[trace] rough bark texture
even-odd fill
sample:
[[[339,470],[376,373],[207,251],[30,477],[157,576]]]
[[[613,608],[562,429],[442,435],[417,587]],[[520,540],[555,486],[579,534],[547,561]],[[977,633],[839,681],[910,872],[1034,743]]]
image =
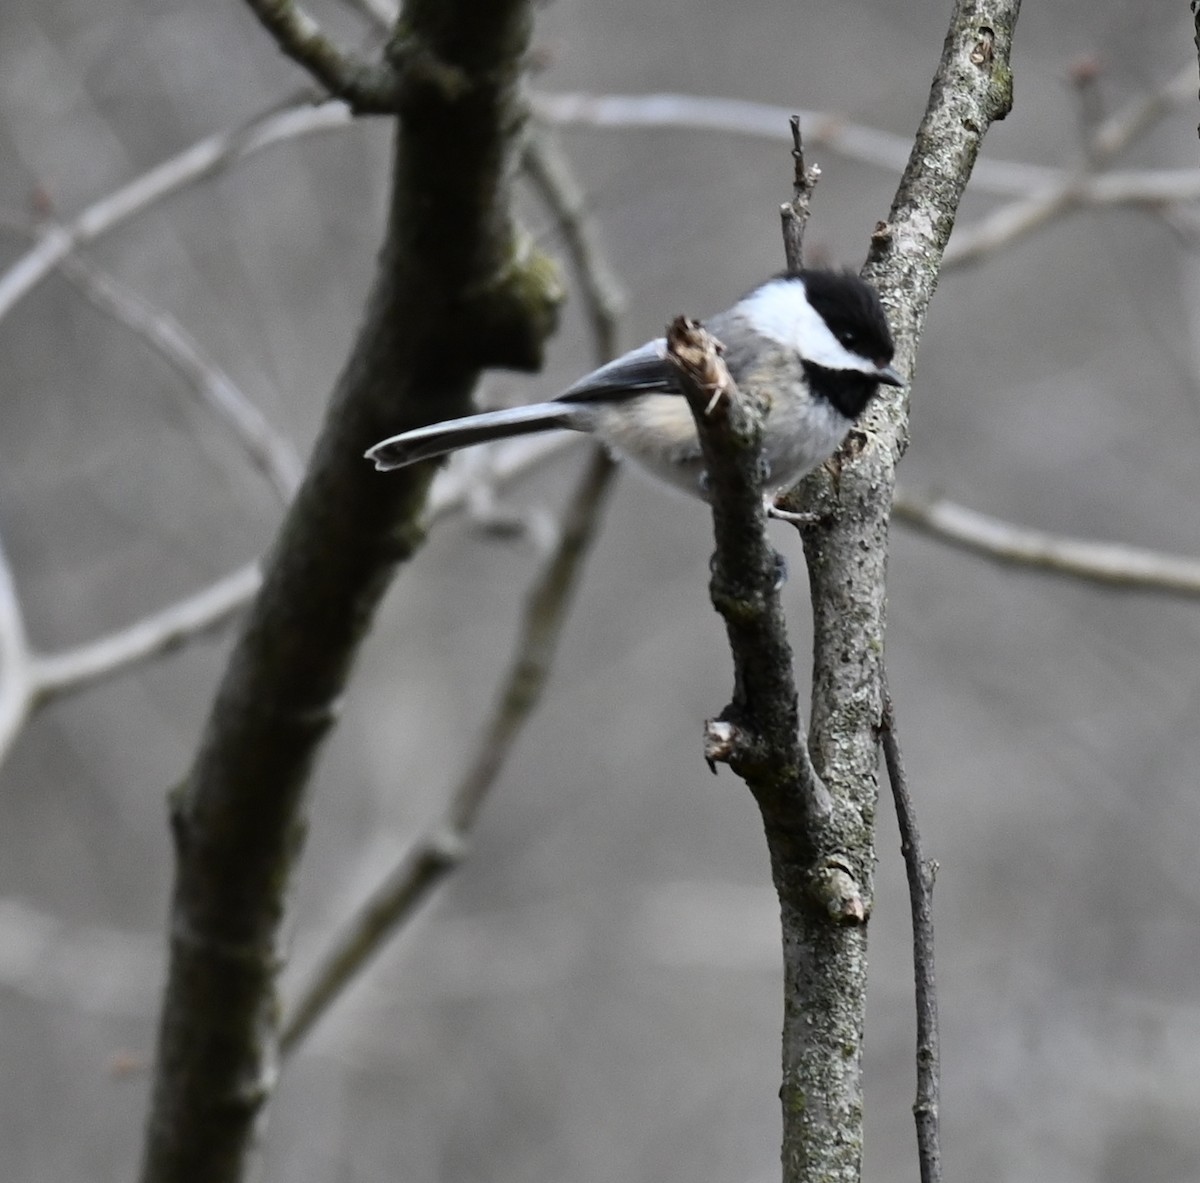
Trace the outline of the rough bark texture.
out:
[[[874,823],[878,792],[877,726],[881,715],[881,661],[884,647],[888,526],[896,467],[908,439],[908,390],[884,393],[842,449],[836,469],[819,475],[806,508],[821,513],[821,524],[803,529],[814,607],[814,661],[810,751],[833,799],[825,837],[838,851],[869,915],[875,862]],[[785,1011],[783,1046],[783,1176],[787,1183],[855,1183],[861,1176],[863,1096],[861,1070],[866,984],[866,925],[838,923],[827,910],[812,907],[811,870],[802,865],[784,865],[772,854],[784,925]],[[887,223],[877,228],[864,274],[881,292],[897,342],[897,366],[911,376],[918,342],[944,250],[982,138],[993,119],[1002,118],[1011,104],[1010,46],[1020,0],[958,0],[929,102]]]
[[[170,967],[161,1024],[142,1178],[147,1183],[222,1183],[243,1178],[275,1072],[280,923],[305,829],[304,791],[320,744],[332,724],[353,656],[396,564],[409,558],[422,539],[418,520],[431,471],[426,465],[383,476],[361,458],[367,445],[407,427],[465,412],[478,374],[485,366],[536,367],[560,296],[555,272],[521,238],[510,213],[509,187],[524,116],[518,85],[532,20],[529,0],[408,0],[399,25],[408,68],[400,91],[393,195],[378,276],[358,339],[335,392],[308,471],[267,563],[262,591],[248,616],[216,698],[193,769],[175,794],[171,810],[179,863],[170,920]]]

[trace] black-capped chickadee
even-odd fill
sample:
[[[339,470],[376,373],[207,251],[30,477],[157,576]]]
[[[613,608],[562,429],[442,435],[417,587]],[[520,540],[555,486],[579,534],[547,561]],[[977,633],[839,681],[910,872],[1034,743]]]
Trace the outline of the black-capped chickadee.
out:
[[[768,408],[762,444],[768,489],[786,489],[831,456],[878,389],[878,383],[901,386],[904,379],[892,367],[893,343],[877,292],[854,274],[808,270],[773,277],[705,325],[724,346],[724,359],[738,388],[763,397]],[[665,338],[658,338],[591,372],[551,401],[492,411],[421,427],[381,441],[366,452],[380,470],[394,469],[487,441],[560,428],[593,433],[612,450],[675,487],[703,497],[703,462],[692,415],[678,385],[675,367],[666,357]]]

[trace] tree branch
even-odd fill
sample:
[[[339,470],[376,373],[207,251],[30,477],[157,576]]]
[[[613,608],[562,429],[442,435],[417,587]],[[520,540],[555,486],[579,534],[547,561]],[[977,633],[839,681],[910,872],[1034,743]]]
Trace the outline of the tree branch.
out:
[[[525,175],[556,219],[582,292],[592,331],[597,365],[609,360],[618,352],[618,327],[625,308],[624,293],[605,259],[587,212],[586,198],[574,175],[564,154],[545,131],[535,131],[526,145],[522,163]]]
[[[308,471],[265,566],[263,585],[240,634],[210,715],[194,766],[172,802],[178,864],[170,927],[170,959],[142,1174],[143,1183],[231,1183],[244,1177],[257,1122],[275,1081],[280,926],[305,827],[304,794],[320,744],[333,723],[355,653],[396,564],[409,559],[421,542],[419,519],[433,469],[425,464],[382,478],[361,459],[365,448],[387,434],[468,411],[471,390],[483,368],[535,368],[560,296],[556,273],[513,224],[510,189],[522,116],[518,87],[532,22],[530,1],[407,0],[401,21],[435,59],[470,82],[462,89],[448,88],[436,77],[408,73],[398,101],[400,126],[386,239],[362,328],[336,388]]]
[[[1020,526],[976,511],[944,498],[926,498],[900,489],[896,494],[892,517],[926,534],[1004,564],[1019,565],[1117,587],[1160,592],[1191,598],[1200,597],[1200,561],[1115,543],[1090,542]]]
[[[239,128],[205,137],[95,202],[70,221],[45,229],[34,246],[0,275],[0,320],[75,249],[91,242],[165,198],[264,149],[312,133],[348,126],[353,116],[342,102],[329,102],[315,107],[307,100],[299,104],[268,110]]]
[[[803,127],[808,150],[824,149],[847,159],[895,170],[904,168],[911,153],[911,138],[854,123],[838,113],[802,110],[732,98],[665,93],[639,95],[538,92],[532,98],[535,116],[553,125],[610,128],[671,128],[728,133],[776,141],[787,139],[790,118],[797,113]],[[971,181],[976,190],[1010,196],[1024,196],[1062,180],[1067,173],[1057,168],[1012,161],[979,160]]]
[[[557,528],[557,543],[530,588],[516,648],[494,710],[469,769],[452,796],[441,822],[410,850],[337,934],[281,1023],[280,1051],[291,1055],[348,984],[401,928],[465,854],[476,817],[518,738],[539,703],[580,574],[618,469],[605,451],[595,449]],[[617,353],[623,294],[598,244],[569,162],[554,146],[539,138],[527,147],[524,162],[529,179],[559,220],[591,324],[598,365]],[[564,437],[540,437],[508,445],[530,453],[549,444],[561,445]],[[451,491],[447,485],[441,500],[446,505]],[[436,483],[430,503],[438,501]]]
[[[846,994],[831,954],[852,932],[862,933],[868,912],[862,869],[857,869],[835,822],[833,801],[811,763],[800,720],[791,653],[778,593],[778,558],[767,543],[759,460],[764,407],[738,393],[709,336],[681,317],[668,330],[667,351],[676,364],[696,423],[705,462],[716,542],[711,585],[712,602],[725,621],[735,670],[733,701],[707,726],[705,752],[710,763],[727,762],[751,789],[762,815],[774,881],[781,905],[785,992],[782,1062],[783,1158],[785,1183],[856,1178],[861,1149],[860,1050],[862,993]]]
[[[795,273],[803,268],[803,237],[810,214],[810,205],[812,194],[821,175],[820,167],[815,164],[806,167],[800,115],[792,115],[789,120],[793,143],[792,153],[794,166],[793,196],[791,201],[781,206],[781,218],[787,269]]]
[[[885,678],[882,693],[882,712],[879,734],[896,810],[909,890],[912,921],[917,1035],[917,1092],[913,1109],[916,1126],[921,1183],[941,1183],[940,1134],[940,1060],[938,1007],[935,970],[932,895],[938,864],[923,857],[919,830],[905,772],[895,722],[894,706]]]
[[[945,252],[943,269],[971,264],[1072,210],[1109,205],[1144,205],[1156,209],[1166,203],[1191,200],[1200,195],[1200,179],[1193,170],[1143,170],[1127,173],[1100,173],[1100,169],[1181,98],[1186,74],[1181,71],[1149,95],[1137,96],[1095,128],[1084,143],[1084,167],[1063,174],[1058,180],[1000,207],[979,222],[956,235]]]
[[[258,408],[176,319],[153,305],[118,280],[73,253],[62,258],[57,267],[93,304],[133,331],[162,356],[187,382],[201,402],[229,427],[253,464],[264,474],[285,506],[298,487],[304,468],[291,442],[274,428]]]
[[[442,819],[410,850],[347,922],[340,926],[330,946],[288,1010],[281,1025],[280,1052],[286,1056],[294,1051],[343,990],[414,914],[465,855],[477,816],[521,732],[540,701],[586,556],[589,551],[617,468],[606,452],[595,448],[561,521],[558,544],[531,585],[515,651],[492,714],[468,770],[454,792]]]
[[[0,540],[0,762],[4,759],[31,710],[31,676],[29,654],[23,614],[12,570]]]
[[[240,568],[196,593],[109,634],[61,653],[31,657],[31,705],[39,707],[69,692],[76,692],[100,680],[114,676],[132,666],[162,655],[221,626],[240,611],[260,587],[261,579],[257,564],[252,563]]]
[[[270,32],[283,52],[312,75],[332,96],[343,100],[358,114],[396,113],[397,108],[400,77],[395,67],[387,60],[376,63],[366,62],[353,53],[336,45],[322,30],[317,21],[296,0],[246,0],[247,4],[263,26]]]
[[[882,391],[836,459],[806,482],[800,508],[819,508],[816,523],[802,528],[814,609],[813,703],[809,747],[833,801],[821,840],[845,858],[845,873],[860,891],[864,914],[870,913],[875,856],[872,820],[877,806],[878,745],[875,730],[881,715],[881,662],[885,635],[887,532],[896,465],[907,443],[907,392]],[[988,126],[1006,113],[1011,102],[1010,47],[1020,0],[957,0],[927,107],[888,219],[876,228],[864,276],[879,289],[896,339],[898,368],[910,375],[925,317],[960,201]],[[866,926],[831,923],[828,914],[785,906],[785,1061],[798,1067],[784,1078],[784,1178],[789,1183],[859,1179],[861,1171],[862,1042],[866,979]],[[795,893],[790,868],[775,867],[776,882]]]

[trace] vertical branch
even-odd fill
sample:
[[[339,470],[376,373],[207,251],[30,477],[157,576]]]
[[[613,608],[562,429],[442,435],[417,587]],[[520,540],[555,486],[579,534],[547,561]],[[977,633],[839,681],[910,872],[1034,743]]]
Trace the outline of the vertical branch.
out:
[[[397,98],[398,128],[392,194],[378,275],[357,340],[335,389],[313,458],[264,567],[263,584],[231,655],[191,771],[171,802],[178,867],[170,917],[170,955],[142,1173],[143,1183],[233,1183],[246,1176],[257,1127],[275,1083],[281,924],[306,826],[305,791],[322,741],[333,725],[354,657],[395,566],[412,556],[422,537],[419,519],[433,469],[424,465],[382,479],[361,458],[366,447],[384,436],[431,420],[465,413],[477,375],[486,367],[536,368],[560,295],[555,271],[518,230],[511,211],[511,190],[524,114],[519,85],[532,25],[531,0],[407,0],[401,24],[427,55],[430,69],[406,71]]]
[[[940,1062],[938,1008],[935,971],[932,896],[938,863],[923,856],[919,831],[905,771],[895,723],[894,705],[885,680],[883,691],[883,706],[879,734],[896,810],[909,891],[912,920],[917,1039],[916,1043],[917,1089],[913,1109],[916,1125],[921,1183],[941,1183],[939,1107],[940,1097]]]
[[[404,856],[336,934],[281,1023],[280,1052],[284,1057],[293,1053],[346,987],[402,928],[464,857],[477,816],[517,739],[538,706],[585,561],[594,540],[618,467],[603,448],[594,447],[575,491],[558,523],[557,542],[530,586],[514,655],[479,746],[439,823]],[[616,353],[623,297],[586,216],[582,193],[566,158],[547,144],[531,142],[524,157],[526,174],[559,221],[591,324],[598,365]]]
[[[793,144],[792,155],[794,164],[793,197],[791,201],[782,205],[780,211],[787,269],[790,273],[800,271],[803,266],[803,237],[810,214],[811,196],[821,175],[820,167],[815,164],[806,167],[802,138],[801,117],[795,114],[789,120]]]
[[[873,822],[877,801],[878,747],[875,728],[881,716],[881,656],[884,651],[888,523],[897,462],[907,446],[907,393],[883,391],[832,465],[814,475],[804,490],[819,511],[816,524],[802,527],[814,611],[814,660],[810,749],[833,802],[823,841],[842,854],[845,876],[861,890],[864,913],[870,913],[875,859]],[[993,120],[1004,116],[1011,101],[1010,48],[1020,0],[957,0],[925,113],[888,220],[876,228],[864,276],[880,291],[896,341],[898,368],[911,376],[918,342],[950,232],[984,134]],[[784,1078],[784,1177],[787,1183],[857,1183],[861,1173],[863,1103],[861,1069],[866,983],[866,925],[836,924],[828,911],[785,907],[785,1059],[795,1066],[795,1076]]]
[[[605,452],[595,448],[561,520],[559,541],[529,589],[515,652],[490,719],[470,765],[454,793],[439,824],[411,848],[336,935],[286,1015],[281,1027],[280,1052],[291,1055],[346,987],[421,908],[444,878],[460,864],[483,804],[519,736],[540,701],[587,553],[595,536],[617,466]]]

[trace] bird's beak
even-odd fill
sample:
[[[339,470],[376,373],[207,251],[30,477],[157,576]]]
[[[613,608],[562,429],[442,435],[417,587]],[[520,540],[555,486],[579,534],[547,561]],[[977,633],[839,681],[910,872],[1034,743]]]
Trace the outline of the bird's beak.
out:
[[[889,365],[877,367],[875,376],[879,382],[892,386],[901,387],[905,385],[905,380],[893,366]]]

